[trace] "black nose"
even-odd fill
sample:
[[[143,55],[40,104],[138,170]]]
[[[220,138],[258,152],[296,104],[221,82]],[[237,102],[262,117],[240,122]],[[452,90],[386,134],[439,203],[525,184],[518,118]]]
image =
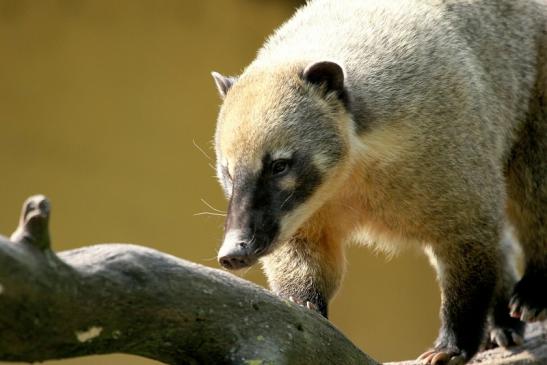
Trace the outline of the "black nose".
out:
[[[240,255],[234,254],[232,255],[226,255],[221,257],[220,256],[218,260],[221,265],[227,269],[231,270],[235,270],[251,266],[254,261],[247,255]]]

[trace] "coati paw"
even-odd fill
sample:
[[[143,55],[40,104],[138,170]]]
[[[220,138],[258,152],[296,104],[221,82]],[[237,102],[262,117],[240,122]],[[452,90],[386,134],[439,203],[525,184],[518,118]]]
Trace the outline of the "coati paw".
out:
[[[305,295],[300,296],[284,295],[278,293],[281,297],[285,298],[291,302],[317,312],[327,319],[328,319],[328,304],[324,301],[320,295],[313,295],[309,296]],[[300,299],[305,298],[307,299]]]
[[[511,317],[520,319],[522,321],[528,322],[543,321],[547,319],[547,293],[544,289],[547,284],[547,275],[534,273],[526,273],[520,281],[516,284],[511,298],[509,304],[510,313]]]
[[[485,345],[485,349],[490,349],[498,347],[506,347],[518,346],[522,345],[524,341],[523,334],[524,326],[522,326],[522,329],[504,328],[498,327],[491,329]]]
[[[518,319],[510,316],[504,309],[504,304],[500,304],[499,309],[497,309],[490,319],[486,338],[481,350],[491,349],[497,347],[509,347],[522,345],[525,328],[526,324]]]
[[[301,306],[303,306],[309,309],[320,313],[320,311],[316,304],[313,303],[309,301],[305,301],[296,300],[293,296],[289,296],[288,299],[290,301]]]
[[[418,357],[417,361],[425,365],[461,365],[465,363],[468,359],[464,352],[460,350],[454,348],[442,347],[437,347],[437,348],[427,351]]]

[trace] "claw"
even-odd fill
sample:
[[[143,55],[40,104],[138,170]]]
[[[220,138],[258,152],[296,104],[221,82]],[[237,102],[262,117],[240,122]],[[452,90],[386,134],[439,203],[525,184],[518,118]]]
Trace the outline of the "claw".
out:
[[[427,365],[460,365],[465,363],[465,358],[463,355],[452,352],[454,351],[433,350],[429,350],[424,353],[418,357],[417,361]]]
[[[512,335],[513,342],[518,346],[522,345],[524,343],[524,339],[522,335],[518,334],[519,333],[512,332],[511,337]]]
[[[533,321],[535,316],[535,310],[524,307],[521,314],[520,319],[520,320],[524,322]]]
[[[436,352],[433,350],[429,350],[425,352],[418,357],[417,360],[422,360],[430,355],[431,354]]]
[[[517,301],[519,300],[512,300],[510,306],[510,316],[514,318],[520,319],[521,315],[521,312],[519,311],[520,303]]]
[[[500,329],[496,329],[491,331],[490,335],[490,339],[491,341],[494,345],[493,346],[497,345],[503,347],[508,347],[509,345],[509,341],[503,330]]]
[[[519,282],[515,286],[513,290],[513,294],[510,300],[510,315],[519,319],[524,322],[533,322],[547,319],[547,296],[543,290],[540,290],[547,279],[547,273],[541,269],[527,268],[526,272]]]
[[[435,355],[436,351],[434,350],[429,350],[420,355],[417,360],[421,362],[423,364],[427,364],[429,363],[431,358]]]
[[[448,365],[461,365],[465,363],[466,362],[464,356],[460,355],[456,355],[458,356],[452,356],[448,363]]]
[[[436,353],[432,358],[430,362],[433,365],[447,364],[451,357],[448,353],[444,352],[438,352],[440,353]]]

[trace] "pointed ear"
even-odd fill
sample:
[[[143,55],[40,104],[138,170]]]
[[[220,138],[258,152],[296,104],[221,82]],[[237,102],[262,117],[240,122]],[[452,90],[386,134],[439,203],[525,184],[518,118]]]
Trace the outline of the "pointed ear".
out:
[[[230,89],[237,79],[236,77],[228,77],[224,76],[217,72],[212,71],[211,74],[215,82],[217,88],[221,97],[224,98],[226,95],[229,89]]]
[[[345,77],[343,68],[337,63],[330,61],[321,61],[309,64],[305,69],[303,73],[303,79],[308,82],[319,86],[324,85],[326,88],[327,92],[335,92],[341,97],[344,93],[344,81]]]

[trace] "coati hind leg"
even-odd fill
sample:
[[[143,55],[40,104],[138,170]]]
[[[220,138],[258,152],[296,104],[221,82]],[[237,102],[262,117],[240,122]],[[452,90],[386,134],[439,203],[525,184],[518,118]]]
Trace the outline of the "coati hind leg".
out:
[[[485,348],[492,348],[498,346],[505,347],[522,344],[525,324],[518,319],[511,317],[507,309],[512,291],[514,286],[517,281],[517,273],[515,265],[515,242],[507,229],[501,241],[502,255],[501,272],[495,294],[492,308],[488,320],[489,329],[485,344]]]
[[[547,143],[547,51],[546,49],[543,70],[539,76],[536,90],[540,90],[539,95],[532,104],[528,119],[520,131],[519,140],[513,148],[507,171],[508,211],[511,220],[516,229],[516,234],[524,252],[525,266],[523,277],[515,286],[510,304],[511,315],[525,321],[547,320]]]
[[[324,317],[328,317],[328,303],[336,291],[343,276],[344,264],[343,249],[339,243],[331,242],[324,236],[319,238],[307,236],[300,233],[281,245],[272,253],[261,259],[270,287],[276,294],[312,309],[319,311]]]
[[[496,287],[501,255],[499,248],[499,234],[493,226],[488,232],[483,232],[479,235],[474,234],[466,235],[458,240],[450,240],[430,246],[429,257],[437,271],[441,290],[441,329],[433,348],[421,355],[418,359],[425,364],[460,364],[469,360],[478,350],[483,341],[487,316],[489,312]]]

